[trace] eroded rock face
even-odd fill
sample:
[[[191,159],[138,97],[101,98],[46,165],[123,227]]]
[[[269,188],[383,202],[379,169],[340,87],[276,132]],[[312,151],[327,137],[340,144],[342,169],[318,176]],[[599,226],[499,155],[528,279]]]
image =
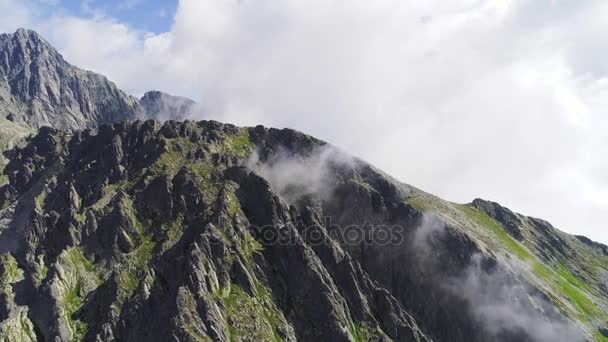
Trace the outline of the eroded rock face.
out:
[[[19,28],[14,34],[0,34],[0,115],[12,121],[23,122],[34,128],[50,126],[62,129],[76,129],[94,127],[100,124],[133,118],[138,99],[130,97],[120,90],[104,76],[79,69],[67,63],[59,53],[45,40],[33,31]]]
[[[416,190],[397,182],[361,161],[327,154],[328,144],[297,132],[259,127],[245,129],[215,122],[140,121],[103,126],[95,133],[87,130],[70,135],[46,127],[23,148],[13,150],[6,172],[11,182],[2,188],[6,227],[0,231],[0,243],[9,245],[14,267],[23,272],[23,280],[6,282],[12,290],[2,297],[2,318],[20,316],[38,340],[242,340],[445,341],[535,341],[537,336],[521,327],[490,329],[474,307],[486,303],[460,293],[480,283],[503,283],[519,290],[499,295],[517,303],[516,312],[565,325],[569,324],[535,286],[511,271],[460,228],[440,220],[434,221],[406,200]],[[294,186],[263,167],[305,168],[307,172],[324,175],[322,195],[315,186],[297,189],[298,196],[290,196]],[[472,271],[483,274],[470,283]],[[541,298],[534,306],[528,297]],[[318,152],[333,158],[315,158]],[[380,226],[389,238],[376,232]]]
[[[45,129],[24,148],[15,150],[7,168],[11,181],[3,190],[5,201],[29,201],[29,210],[13,215],[25,217],[22,229],[9,235],[1,234],[0,239],[16,239],[15,248],[10,252],[25,276],[12,300],[3,300],[4,317],[26,308],[26,321],[35,328],[38,339],[66,341],[73,340],[184,340],[211,339],[219,341],[238,340],[382,340],[423,341],[428,339],[415,320],[391,293],[371,278],[355,259],[329,236],[328,228],[320,224],[315,228],[328,239],[321,245],[308,241],[297,221],[312,225],[320,222],[320,214],[307,207],[291,207],[278,197],[267,181],[239,164],[255,147],[249,137],[256,129],[248,130],[212,122],[167,122],[162,126],[148,121],[102,127],[96,135],[86,131],[69,136],[57,130]],[[270,130],[269,136],[293,133]],[[285,239],[288,243],[279,243],[268,235]],[[267,227],[264,233],[255,227]]]
[[[12,34],[0,34],[0,118],[36,129],[47,126],[68,131],[87,128],[96,128],[102,124],[134,119],[183,120],[194,114],[202,114],[202,109],[192,100],[155,91],[148,92],[140,99],[128,95],[105,77],[96,73],[80,69],[68,63],[58,51],[36,32],[28,29],[20,29]]]

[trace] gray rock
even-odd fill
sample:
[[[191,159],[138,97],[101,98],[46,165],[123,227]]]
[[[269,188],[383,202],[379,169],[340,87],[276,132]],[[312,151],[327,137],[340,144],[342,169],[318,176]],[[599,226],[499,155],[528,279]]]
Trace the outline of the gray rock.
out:
[[[148,119],[153,119],[158,121],[175,120],[182,121],[202,114],[203,110],[197,103],[190,99],[183,97],[170,95],[159,91],[150,91],[145,93],[139,101],[139,106],[137,112],[138,117]]]
[[[69,130],[95,127],[100,124],[134,118],[138,103],[137,99],[127,95],[104,76],[72,66],[43,38],[33,31],[19,28],[14,34],[0,34],[0,88],[0,115],[6,116],[12,121],[23,122],[35,128],[46,126]]]

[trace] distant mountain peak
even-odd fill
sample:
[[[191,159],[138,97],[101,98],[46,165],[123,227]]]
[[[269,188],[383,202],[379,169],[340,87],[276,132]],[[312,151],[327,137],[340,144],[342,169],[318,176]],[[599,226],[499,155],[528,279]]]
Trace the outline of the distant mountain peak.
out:
[[[35,128],[46,126],[67,130],[95,127],[102,123],[108,123],[133,118],[137,107],[137,100],[126,94],[104,76],[78,68],[66,62],[62,55],[47,41],[35,31],[21,28],[12,34],[0,34],[0,116],[13,118],[14,120]]]
[[[24,28],[19,28],[12,34],[1,34],[4,35],[13,36],[13,37],[21,39],[30,39],[30,40],[42,42],[51,47],[51,45],[39,34],[35,31],[30,29]]]
[[[149,118],[159,121],[172,120],[183,120],[191,118],[202,111],[195,101],[184,97],[171,95],[157,90],[153,90],[145,93],[139,102],[138,117]]]
[[[51,55],[59,62],[66,63],[61,55],[48,41],[35,31],[23,28],[20,28],[12,34],[0,34],[0,44],[3,50],[8,49],[12,49],[14,53],[12,57],[24,57],[28,59],[28,62],[45,53]],[[15,62],[14,58],[12,61]],[[6,60],[2,62],[7,62]]]
[[[146,92],[140,100],[128,95],[104,76],[90,71],[83,70],[68,63],[58,51],[45,39],[35,31],[23,27],[11,34],[0,34],[0,116],[33,128],[48,126],[64,130],[71,130],[96,127],[100,124],[140,118],[145,119],[151,118],[159,121],[187,119],[202,111],[197,104],[188,98],[170,95],[157,90]]]

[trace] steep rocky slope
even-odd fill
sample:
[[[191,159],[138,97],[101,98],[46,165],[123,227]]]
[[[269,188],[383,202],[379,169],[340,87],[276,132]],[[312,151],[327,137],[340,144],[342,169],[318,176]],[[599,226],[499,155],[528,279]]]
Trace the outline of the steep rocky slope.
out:
[[[64,130],[70,130],[96,127],[100,124],[138,118],[149,118],[158,120],[175,119],[181,120],[186,119],[196,106],[192,100],[155,91],[148,92],[140,99],[128,95],[105,77],[96,73],[80,69],[66,62],[60,53],[35,31],[20,28],[14,34],[0,34],[0,117],[34,129],[44,126],[49,126]]]
[[[74,129],[92,127],[98,124],[117,121],[132,118],[137,103],[136,99],[128,96],[103,76],[77,68],[67,63],[59,53],[45,40],[34,31],[19,28],[14,34],[0,34],[0,115],[13,121],[22,122],[32,127],[51,126],[64,129]]]
[[[70,134],[45,127],[24,146],[11,151],[5,172],[10,182],[1,188],[0,237],[1,262],[0,335],[7,340],[179,340],[256,341],[263,340],[426,341],[565,341],[604,340],[606,321],[606,246],[559,232],[544,221],[517,214],[495,203],[479,200],[467,205],[449,203],[397,181],[361,161],[347,156],[321,141],[291,130],[244,128],[213,122],[140,121],[102,126],[97,133],[87,130]]]
[[[171,119],[184,120],[194,113],[202,112],[196,103],[189,99],[155,91],[148,92],[140,99],[127,95],[104,76],[72,66],[47,41],[34,31],[21,28],[12,34],[0,34],[0,152],[19,144],[29,135],[36,132],[40,127],[48,126],[67,131],[89,128],[96,128],[101,124],[138,118],[143,119],[149,118],[161,121]],[[5,158],[0,157],[0,169],[3,169],[6,162]],[[5,183],[5,178],[1,177],[0,184]]]

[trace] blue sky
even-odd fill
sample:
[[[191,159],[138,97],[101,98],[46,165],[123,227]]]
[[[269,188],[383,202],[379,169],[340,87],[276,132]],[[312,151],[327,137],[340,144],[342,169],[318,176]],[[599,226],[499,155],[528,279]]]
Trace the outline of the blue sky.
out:
[[[86,17],[92,17],[99,16],[110,17],[116,20],[127,24],[133,28],[139,30],[157,33],[170,31],[178,1],[176,0],[110,0],[106,1],[98,0],[39,0],[41,4],[49,14],[60,11],[73,16]]]

